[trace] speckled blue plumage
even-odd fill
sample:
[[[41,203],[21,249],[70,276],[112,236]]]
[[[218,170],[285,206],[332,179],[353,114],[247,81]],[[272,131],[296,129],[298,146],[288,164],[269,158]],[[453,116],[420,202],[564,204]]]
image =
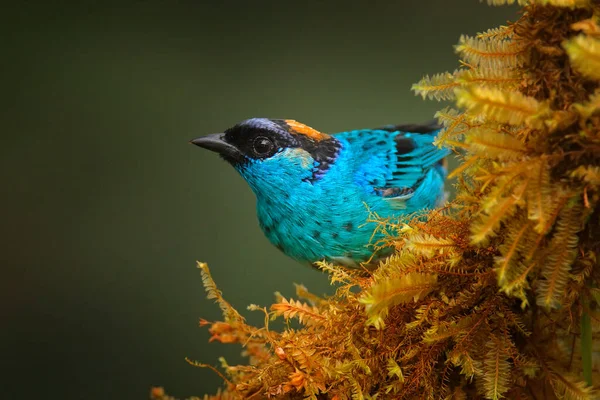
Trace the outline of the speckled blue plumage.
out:
[[[448,149],[441,149],[431,144],[437,131],[426,133],[402,132],[390,128],[358,130],[333,134],[337,148],[324,162],[328,163],[326,169],[321,168],[311,153],[301,146],[281,147],[271,157],[264,159],[247,158],[245,162],[234,165],[256,194],[258,221],[267,238],[287,255],[295,259],[312,263],[323,259],[354,267],[371,257],[373,250],[370,245],[378,236],[372,237],[375,224],[366,224],[369,209],[384,218],[394,217],[436,207],[443,199],[446,170],[441,161],[448,153]],[[254,125],[270,120],[256,119]]]

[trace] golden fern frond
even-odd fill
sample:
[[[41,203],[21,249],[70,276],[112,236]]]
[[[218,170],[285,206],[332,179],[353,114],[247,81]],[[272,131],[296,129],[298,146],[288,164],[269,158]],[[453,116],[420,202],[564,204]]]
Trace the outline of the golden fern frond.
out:
[[[454,74],[448,72],[436,74],[432,76],[425,76],[417,83],[412,85],[411,89],[417,94],[422,96],[423,98],[434,99],[439,101],[444,100],[450,100],[454,98],[454,89],[460,85],[456,80],[456,70]]]
[[[451,107],[446,107],[441,110],[437,111],[434,116],[443,127],[448,127],[453,125],[457,123],[463,123],[467,126],[462,127],[465,131],[468,127],[468,124],[466,122],[464,113]]]
[[[589,36],[600,36],[600,30],[599,19],[597,15],[596,17],[576,22],[571,25],[571,29],[579,31]]]
[[[207,294],[207,299],[214,299],[221,309],[226,322],[243,322],[244,318],[223,298],[222,293],[217,287],[211,275],[207,263],[197,262],[197,267],[201,270],[202,282]]]
[[[485,196],[480,199],[480,205],[479,209],[485,213],[489,214],[494,207],[498,204],[498,201],[508,196],[513,195],[515,187],[519,184],[525,181],[526,176],[524,174],[527,167],[526,159],[522,162],[512,162],[509,167],[504,170],[501,175],[487,170],[484,168],[476,169],[475,180],[482,182],[480,193],[485,193],[489,185],[490,189]]]
[[[564,371],[557,371],[553,368],[548,375],[552,387],[557,398],[567,400],[592,400],[596,398],[592,388],[588,386],[577,377],[570,374]]]
[[[386,279],[376,283],[366,290],[365,294],[359,299],[360,303],[365,305],[365,310],[368,316],[367,324],[374,326],[378,329],[382,329],[385,325],[384,320],[388,313],[390,308],[396,305],[413,301],[417,301],[425,297],[436,287],[437,281],[437,275],[431,274],[413,273],[409,273],[399,277]]]
[[[504,160],[521,159],[525,156],[527,150],[522,141],[508,134],[485,126],[480,127],[471,129],[467,138],[468,148],[471,153],[487,158]]]
[[[508,271],[510,275],[507,274],[505,281],[501,289],[505,294],[521,299],[521,307],[524,308],[530,304],[526,294],[525,290],[529,288],[528,276],[537,264],[533,261],[527,260],[525,261],[519,261]]]
[[[545,233],[544,229],[548,226],[548,221],[551,217],[553,210],[553,201],[556,200],[553,196],[553,189],[550,180],[550,168],[547,162],[543,157],[531,162],[531,168],[529,171],[529,186],[527,190],[527,204],[528,218],[533,221],[537,222],[534,228],[538,233]]]
[[[503,90],[518,90],[522,78],[516,70],[499,69],[493,68],[478,68],[476,69],[464,70],[457,74],[456,75],[456,82],[463,86],[469,84],[499,88]]]
[[[569,274],[574,259],[577,253],[577,247],[579,239],[577,233],[580,229],[580,222],[578,219],[581,214],[581,204],[572,201],[572,204],[568,204],[560,213],[555,232],[548,247],[552,250],[547,257],[541,271],[543,279],[540,280],[537,290],[537,303],[548,308],[557,308],[561,306],[565,288],[569,279]]]
[[[571,177],[578,178],[582,179],[585,182],[590,184],[594,186],[600,186],[600,167],[592,165],[583,166],[583,165],[578,167],[578,168],[571,172]]]
[[[575,111],[585,119],[590,117],[595,114],[600,112],[600,90],[596,90],[594,94],[590,96],[588,101],[584,103],[577,103],[572,106]]]
[[[310,304],[314,306],[324,303],[325,301],[324,299],[310,292],[305,285],[301,284],[298,284],[294,283],[296,290],[296,295],[300,298],[302,298],[309,301]]]
[[[498,27],[489,29],[484,32],[481,32],[476,35],[476,39],[487,40],[492,40],[490,39],[497,40],[508,39],[512,37],[514,33],[514,25],[505,26],[503,25]],[[514,2],[514,0],[511,1]]]
[[[437,238],[428,234],[417,233],[409,236],[406,240],[405,244],[408,249],[428,257],[432,257],[437,254],[446,254],[454,252],[457,247],[456,243],[450,238]]]
[[[415,310],[414,321],[410,322],[405,325],[406,329],[414,329],[422,325],[427,322],[431,310],[429,305],[423,305]],[[600,300],[598,303],[600,304]]]
[[[513,276],[515,271],[518,267],[518,258],[521,251],[527,244],[526,240],[528,231],[531,227],[531,223],[522,216],[517,218],[512,221],[506,234],[504,242],[500,247],[501,256],[495,258],[496,270],[499,286],[502,288],[505,283],[508,276]]]
[[[473,316],[468,315],[457,320],[446,323],[437,324],[433,325],[423,334],[423,343],[433,343],[445,340],[458,335],[467,331],[478,322]]]
[[[447,139],[452,138],[465,133],[471,126],[467,119],[465,114],[455,109],[447,107],[442,110],[437,112],[434,116],[443,127],[436,137],[433,143],[440,148],[445,143]]]
[[[404,382],[404,375],[401,368],[393,358],[389,358],[387,364],[387,366],[388,376],[393,378],[395,377],[398,381],[403,382]]]
[[[353,377],[351,376],[346,376],[351,385],[351,390],[352,400],[364,400],[365,398],[362,391],[360,383]]]
[[[573,8],[584,7],[588,7],[590,4],[589,0],[528,0],[535,4],[545,5],[549,5],[557,7],[564,7]]]
[[[492,400],[502,399],[509,388],[510,376],[510,365],[503,340],[497,337],[493,337],[487,341],[486,347],[487,351],[483,363],[483,378],[486,398]]]
[[[540,119],[542,116],[547,115],[550,111],[547,104],[539,102],[533,98],[524,95],[519,92],[506,92],[498,89],[478,87],[464,88],[456,89],[457,106],[467,108],[470,113],[477,114],[482,114],[491,120],[501,123],[506,123],[514,125],[526,124],[531,127],[537,128],[542,126]]]
[[[563,46],[569,56],[572,65],[580,72],[589,78],[593,79],[600,80],[600,40],[583,35],[579,35],[563,43]]]
[[[464,172],[465,172],[474,165],[480,160],[480,156],[471,156],[464,161],[447,176],[447,179],[452,179],[457,176],[458,176]]]
[[[307,346],[298,346],[294,344],[288,344],[286,347],[287,353],[297,364],[299,368],[303,370],[308,371],[312,370],[318,363],[314,357],[317,349]]]
[[[291,299],[289,301],[282,297],[281,302],[271,305],[270,309],[276,316],[282,316],[287,320],[293,318],[298,318],[299,322],[305,325],[312,325],[321,324],[325,321],[325,317],[321,315],[316,307],[310,306],[305,303]]]
[[[516,67],[522,65],[525,60],[525,48],[520,43],[509,40],[493,40],[481,39],[464,35],[460,35],[459,44],[455,46],[455,50],[459,53],[466,63],[482,67],[499,69]]]
[[[452,352],[449,356],[449,361],[455,366],[461,368],[461,374],[470,379],[474,376],[480,375],[482,370],[482,366],[480,362],[472,358],[468,353],[462,352]]]
[[[343,267],[334,265],[330,263],[323,261],[319,261],[314,264],[321,270],[328,273],[330,277],[331,283],[338,283],[349,284],[355,280],[358,272],[347,269]]]
[[[473,224],[471,228],[472,235],[471,240],[473,244],[477,244],[496,234],[501,222],[505,219],[509,217],[514,213],[516,206],[520,201],[527,186],[527,181],[517,186],[512,194],[502,199],[498,200],[496,206],[491,209],[490,212],[480,218],[480,220]]]

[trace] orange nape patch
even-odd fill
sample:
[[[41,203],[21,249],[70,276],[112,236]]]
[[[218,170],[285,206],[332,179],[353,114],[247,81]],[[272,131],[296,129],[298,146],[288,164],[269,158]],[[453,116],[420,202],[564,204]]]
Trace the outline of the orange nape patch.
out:
[[[294,120],[284,120],[289,127],[291,133],[304,135],[314,140],[319,141],[329,138],[330,136],[326,134],[320,132],[308,126]]]

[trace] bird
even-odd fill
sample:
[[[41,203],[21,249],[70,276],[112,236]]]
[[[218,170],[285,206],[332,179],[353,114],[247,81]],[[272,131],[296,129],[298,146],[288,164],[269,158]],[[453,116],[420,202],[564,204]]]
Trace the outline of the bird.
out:
[[[444,184],[447,173],[446,157],[449,153],[449,149],[436,146],[433,142],[441,127],[434,123],[420,124],[389,125],[374,129],[362,129],[326,134],[292,119],[250,118],[222,132],[193,139],[190,143],[217,153],[241,175],[255,194],[258,222],[267,239],[286,255],[301,262],[315,266],[321,260],[352,269],[375,265],[374,261],[388,256],[384,249],[374,257],[374,243],[383,237],[367,221],[372,212],[381,218],[397,218],[440,206],[445,200]]]

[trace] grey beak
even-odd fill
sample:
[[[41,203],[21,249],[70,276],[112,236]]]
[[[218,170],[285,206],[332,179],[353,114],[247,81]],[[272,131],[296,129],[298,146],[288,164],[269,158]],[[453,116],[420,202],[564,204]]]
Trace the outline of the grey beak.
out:
[[[217,153],[223,156],[226,160],[231,161],[240,161],[244,158],[240,151],[234,146],[227,142],[224,137],[226,135],[223,133],[218,133],[197,138],[190,141],[190,143],[209,150]]]

